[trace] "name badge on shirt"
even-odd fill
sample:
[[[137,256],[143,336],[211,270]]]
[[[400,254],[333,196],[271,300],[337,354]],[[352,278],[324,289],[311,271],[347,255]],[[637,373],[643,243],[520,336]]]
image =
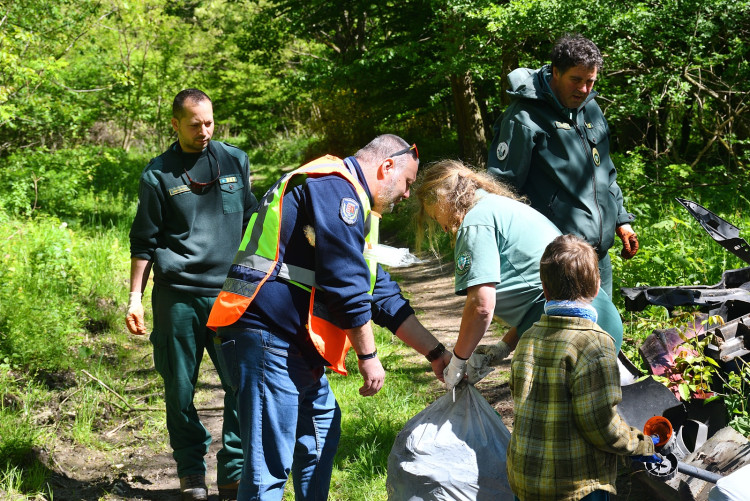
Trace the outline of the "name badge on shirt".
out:
[[[229,177],[224,177],[220,178],[220,184],[225,184],[237,182],[237,177],[235,176],[227,176]]]
[[[182,193],[190,191],[190,188],[186,185],[179,185],[181,186],[176,186],[168,190],[170,196],[174,196]]]

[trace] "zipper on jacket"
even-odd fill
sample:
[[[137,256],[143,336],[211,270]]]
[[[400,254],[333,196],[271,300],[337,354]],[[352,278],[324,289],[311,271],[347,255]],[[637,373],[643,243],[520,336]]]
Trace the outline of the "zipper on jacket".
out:
[[[601,246],[603,234],[603,218],[598,201],[598,197],[596,181],[596,166],[593,164],[592,173],[592,184],[594,201],[599,218],[599,239],[596,247],[597,253]],[[592,165],[592,155],[590,150],[588,147],[588,141],[581,127],[575,122],[571,120],[576,131],[581,141],[584,153],[589,160],[589,164]]]

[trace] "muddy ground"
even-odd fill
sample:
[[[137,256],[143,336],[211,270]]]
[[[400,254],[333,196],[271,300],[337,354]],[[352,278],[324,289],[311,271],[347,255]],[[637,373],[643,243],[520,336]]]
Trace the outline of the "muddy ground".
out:
[[[55,501],[174,500],[179,499],[175,465],[169,450],[166,437],[156,441],[147,430],[139,429],[137,416],[129,416],[118,422],[108,422],[100,438],[113,447],[107,452],[59,442],[48,454],[52,472],[50,483]],[[450,349],[455,342],[459,328],[464,299],[453,294],[453,263],[441,264],[436,259],[408,267],[390,270],[415,308],[422,323]],[[222,394],[215,370],[206,356],[196,399],[201,418],[214,437],[220,437]],[[502,417],[507,427],[512,430],[512,404],[507,383],[509,365],[507,361],[476,386]],[[208,468],[207,479],[211,501],[217,500],[215,455],[219,445],[214,441],[207,457]],[[408,361],[428,369],[422,356],[415,352]],[[499,338],[497,333],[487,334],[483,344]],[[629,499],[630,486],[626,485],[620,499]],[[149,340],[145,337],[140,339],[146,346]]]

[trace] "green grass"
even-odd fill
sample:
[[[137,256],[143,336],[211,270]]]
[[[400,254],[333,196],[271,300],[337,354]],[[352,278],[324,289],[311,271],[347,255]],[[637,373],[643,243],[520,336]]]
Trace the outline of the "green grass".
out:
[[[131,407],[163,409],[162,383],[153,369],[149,341],[128,336],[122,323],[128,288],[129,258],[128,230],[134,214],[138,175],[150,156],[89,147],[73,151],[35,152],[0,159],[0,381],[0,494],[10,499],[50,499],[49,468],[38,451],[51,451],[62,441],[105,452],[116,452],[118,445],[105,435],[119,422],[130,422],[135,430],[130,440],[146,441],[155,454],[168,451],[166,441],[150,438],[167,436],[162,411],[130,412]],[[719,281],[724,270],[746,266],[714,242],[673,198],[679,196],[693,200],[741,228],[743,237],[750,240],[750,206],[745,173],[727,174],[721,166],[692,170],[684,166],[652,165],[636,154],[616,159],[628,209],[635,213],[641,249],[633,261],[620,260],[618,245],[612,251],[615,289],[640,285],[712,285]],[[375,329],[379,354],[387,372],[385,386],[375,397],[362,398],[358,392],[361,382],[354,357],[348,359],[349,377],[331,374],[331,383],[343,412],[343,435],[335,461],[330,500],[384,500],[387,460],[393,441],[406,422],[440,394],[442,388],[422,360],[416,365],[404,362],[414,352],[386,331]],[[261,195],[280,173],[301,163],[311,142],[298,138],[250,151],[255,193]],[[655,329],[671,326],[675,322],[663,308],[650,307],[640,312],[627,312],[617,291],[613,297],[625,320],[625,352],[638,364],[638,345]],[[381,234],[402,246],[413,246],[413,207],[405,204],[384,219]],[[739,381],[740,394],[727,394],[747,430],[747,386],[750,381]],[[440,249],[449,248],[447,239],[440,242]],[[290,487],[284,499],[294,499]]]

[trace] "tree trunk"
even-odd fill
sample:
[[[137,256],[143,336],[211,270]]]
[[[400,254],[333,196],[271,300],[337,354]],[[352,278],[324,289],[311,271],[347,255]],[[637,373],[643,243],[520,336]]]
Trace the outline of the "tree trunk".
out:
[[[471,76],[468,72],[462,75],[451,75],[450,80],[455,110],[455,117],[458,134],[460,158],[478,169],[484,169],[486,165],[487,153],[487,143],[480,108],[473,89]]]

